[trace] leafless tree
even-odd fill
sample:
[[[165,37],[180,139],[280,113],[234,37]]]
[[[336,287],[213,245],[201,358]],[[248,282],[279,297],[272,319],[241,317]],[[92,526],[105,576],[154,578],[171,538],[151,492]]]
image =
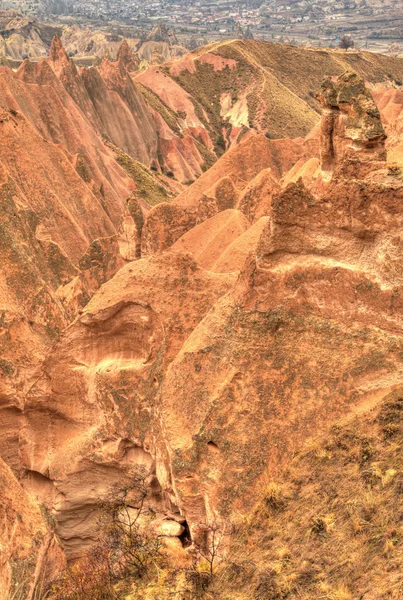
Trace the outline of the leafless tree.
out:
[[[165,559],[162,549],[163,542],[160,536],[148,531],[141,524],[141,518],[145,512],[145,501],[147,494],[149,473],[140,469],[128,486],[116,489],[96,506],[99,513],[99,538],[93,548],[74,565],[68,568],[53,588],[49,596],[50,600],[115,600],[119,597],[115,589],[115,584],[120,581],[128,581],[143,578],[151,573],[153,567],[162,566]]]
[[[164,557],[162,550],[163,543],[161,537],[152,532],[148,532],[141,524],[141,518],[145,512],[145,501],[148,489],[147,481],[149,474],[146,470],[139,470],[129,485],[113,492],[100,506],[100,543],[108,548],[111,566],[114,576],[120,579],[126,577],[142,578],[154,564],[161,563]],[[128,499],[129,491],[131,495],[129,506]]]
[[[222,524],[216,521],[213,521],[208,523],[201,523],[199,527],[203,534],[200,539],[196,540],[194,543],[196,554],[198,560],[203,559],[207,562],[209,574],[211,578],[215,573],[217,564],[224,558],[224,540],[234,534],[234,527],[232,523],[226,524]]]

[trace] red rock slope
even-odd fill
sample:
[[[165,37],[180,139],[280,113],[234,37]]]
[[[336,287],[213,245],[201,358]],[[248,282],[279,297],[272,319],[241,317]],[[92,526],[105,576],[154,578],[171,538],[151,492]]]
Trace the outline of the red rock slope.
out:
[[[192,537],[200,535],[200,523],[244,516],[264,477],[282,467],[296,447],[330,421],[400,385],[402,372],[401,267],[403,187],[399,172],[386,164],[385,134],[378,111],[362,80],[352,73],[324,80],[319,97],[323,112],[318,139],[270,140],[263,135],[251,135],[235,146],[173,202],[162,202],[149,211],[141,191],[147,192],[147,177],[136,186],[127,173],[139,166],[101,139],[102,113],[95,109],[81,73],[74,70],[56,40],[50,61],[23,65],[18,73],[1,70],[0,205],[1,210],[0,251],[3,266],[0,284],[1,379],[0,410],[0,453],[19,478],[56,519],[56,531],[69,558],[76,558],[90,547],[96,537],[96,508],[118,483],[129,483],[139,465],[149,470],[147,503],[159,518],[178,513],[187,521]],[[112,106],[135,114],[146,105],[131,95],[134,88],[119,64],[106,64],[93,77],[102,79]],[[141,152],[152,152],[151,136],[144,134]],[[4,586],[8,585],[9,567],[4,563]],[[123,156],[127,172],[114,159]],[[143,257],[122,267],[125,259],[138,258]],[[152,178],[152,170],[140,172]]]

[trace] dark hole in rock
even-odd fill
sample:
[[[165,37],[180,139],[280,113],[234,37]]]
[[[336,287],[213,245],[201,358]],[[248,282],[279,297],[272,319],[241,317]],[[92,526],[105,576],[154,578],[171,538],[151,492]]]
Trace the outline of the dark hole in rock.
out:
[[[184,528],[184,530],[180,536],[179,537],[183,547],[186,548],[190,546],[191,546],[192,542],[190,530],[187,522],[186,520],[181,523]]]
[[[232,379],[233,382],[237,382],[242,381],[243,377],[243,373],[239,372],[235,374]]]
[[[219,449],[217,445],[213,441],[209,441],[207,445],[209,450],[216,453],[219,452]]]

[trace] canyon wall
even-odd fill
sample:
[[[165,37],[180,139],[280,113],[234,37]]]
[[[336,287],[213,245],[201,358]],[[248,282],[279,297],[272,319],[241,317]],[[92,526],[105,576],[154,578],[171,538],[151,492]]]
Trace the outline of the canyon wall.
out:
[[[117,61],[104,61],[99,69],[77,70],[55,37],[49,60],[23,64],[17,72],[1,69],[0,161],[2,218],[0,248],[3,264],[0,291],[1,370],[0,419],[0,454],[6,518],[0,542],[7,551],[1,566],[3,591],[14,581],[13,564],[35,553],[27,585],[32,591],[37,573],[47,569],[57,573],[65,560],[74,561],[92,546],[97,537],[99,506],[122,486],[130,488],[139,470],[146,471],[148,491],[145,505],[155,529],[186,547],[202,535],[203,523],[238,521],[250,511],[265,478],[279,472],[308,436],[314,436],[335,419],[381,398],[401,383],[402,366],[401,302],[402,184],[400,167],[390,165],[386,154],[397,147],[386,139],[385,129],[398,132],[398,119],[379,111],[362,78],[353,71],[324,79],[318,99],[323,109],[321,121],[307,138],[273,139],[254,131],[232,146],[203,175],[199,137],[207,150],[213,139],[178,82],[164,84],[169,76],[161,69],[132,77],[127,69],[134,57],[124,47]],[[237,71],[233,59],[208,52],[197,57],[207,68]],[[187,113],[181,134],[169,128],[156,105]],[[202,176],[186,187],[163,172],[168,164],[179,181]],[[388,91],[375,91],[386,109]]]

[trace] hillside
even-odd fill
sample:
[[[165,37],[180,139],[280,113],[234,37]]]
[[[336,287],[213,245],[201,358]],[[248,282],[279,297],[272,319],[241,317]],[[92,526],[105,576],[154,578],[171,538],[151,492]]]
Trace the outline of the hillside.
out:
[[[218,597],[229,597],[234,600],[247,600],[251,598],[319,598],[343,600],[362,598],[368,600],[384,598],[400,599],[402,595],[401,481],[402,467],[402,404],[400,388],[354,411],[316,438],[308,440],[296,453],[284,471],[275,478],[269,477],[261,492],[259,501],[233,543],[230,555],[231,563],[224,568],[217,583]]]
[[[402,61],[377,55],[301,49],[258,42],[235,41],[197,50],[186,57],[141,71],[128,43],[121,44],[116,60],[103,60],[98,67],[77,68],[56,35],[47,58],[0,70],[0,254],[2,262],[0,285],[0,600],[277,600],[286,598],[340,600],[400,598],[400,393],[403,369],[403,180],[401,143],[403,100],[398,79]],[[224,107],[247,120],[247,126],[226,122]],[[257,91],[262,82],[279,104]]]
[[[325,75],[333,76],[352,69],[372,84],[388,81],[401,83],[402,59],[365,52],[348,52],[333,50],[295,47],[284,44],[268,43],[250,40],[234,40],[218,43],[195,50],[183,57],[160,67],[152,67],[135,78],[155,93],[174,110],[188,110],[185,105],[191,100],[192,117],[188,117],[204,126],[214,141],[217,151],[223,144],[222,137],[228,145],[243,136],[250,129],[265,133],[271,138],[306,136],[319,119],[319,106],[315,98],[315,93]]]
[[[55,34],[60,33],[60,28],[51,25],[45,24],[32,17],[27,17],[15,10],[0,10],[0,57],[4,57],[16,60],[22,60],[29,57],[36,58],[44,56],[50,47],[51,41]]]

